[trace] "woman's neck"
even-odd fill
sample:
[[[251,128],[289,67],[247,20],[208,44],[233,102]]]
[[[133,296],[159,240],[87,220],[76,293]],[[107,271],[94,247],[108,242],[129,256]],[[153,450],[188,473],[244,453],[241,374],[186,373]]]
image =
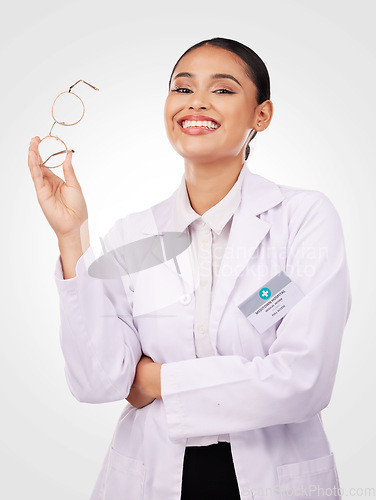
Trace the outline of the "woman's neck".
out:
[[[204,213],[224,198],[234,185],[237,179],[244,163],[235,157],[232,161],[227,161],[223,163],[218,162],[214,164],[205,163],[200,164],[185,159],[185,178],[187,190],[192,208],[200,215]]]

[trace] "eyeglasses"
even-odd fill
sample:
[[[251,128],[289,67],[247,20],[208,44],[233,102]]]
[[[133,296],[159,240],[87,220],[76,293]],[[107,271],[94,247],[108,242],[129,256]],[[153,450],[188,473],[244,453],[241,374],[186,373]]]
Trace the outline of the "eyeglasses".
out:
[[[57,168],[63,164],[69,151],[75,152],[73,150],[69,150],[64,142],[60,138],[55,135],[51,135],[53,127],[57,123],[66,126],[73,126],[81,121],[85,112],[85,106],[81,98],[70,90],[81,81],[97,91],[99,89],[83,80],[79,80],[69,88],[69,90],[61,93],[57,96],[52,106],[52,115],[54,122],[50,130],[49,135],[43,138],[39,144],[39,149],[42,160],[47,158],[41,165],[51,168]],[[64,121],[56,119],[59,112],[60,105],[60,112],[66,120]]]

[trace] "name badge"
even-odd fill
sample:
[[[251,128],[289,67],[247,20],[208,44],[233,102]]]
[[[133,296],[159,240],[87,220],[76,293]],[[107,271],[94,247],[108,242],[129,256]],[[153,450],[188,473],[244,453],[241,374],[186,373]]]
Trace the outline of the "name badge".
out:
[[[239,305],[238,307],[256,329],[262,333],[288,313],[296,303],[300,301],[304,294],[296,284],[282,271],[269,281]]]

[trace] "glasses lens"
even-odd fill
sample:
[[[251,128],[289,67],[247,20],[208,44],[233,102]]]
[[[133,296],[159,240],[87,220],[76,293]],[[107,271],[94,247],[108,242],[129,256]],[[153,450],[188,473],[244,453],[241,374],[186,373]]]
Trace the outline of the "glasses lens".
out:
[[[72,93],[66,92],[62,92],[56,99],[53,105],[52,112],[55,121],[60,124],[69,125],[73,125],[79,122],[82,118],[84,114],[84,107],[83,103],[79,97]]]
[[[67,154],[66,148],[63,142],[59,139],[55,137],[51,136],[46,136],[39,144],[39,150],[42,161],[46,167],[51,168],[55,168],[63,164]]]

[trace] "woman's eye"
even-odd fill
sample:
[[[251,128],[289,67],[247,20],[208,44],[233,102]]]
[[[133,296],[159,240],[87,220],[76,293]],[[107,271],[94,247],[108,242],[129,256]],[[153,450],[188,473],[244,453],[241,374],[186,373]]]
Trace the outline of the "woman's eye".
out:
[[[176,88],[171,90],[172,92],[183,93],[187,93],[192,91],[186,88]]]
[[[216,91],[214,92],[223,93],[233,94],[235,93],[226,89],[219,89]]]

